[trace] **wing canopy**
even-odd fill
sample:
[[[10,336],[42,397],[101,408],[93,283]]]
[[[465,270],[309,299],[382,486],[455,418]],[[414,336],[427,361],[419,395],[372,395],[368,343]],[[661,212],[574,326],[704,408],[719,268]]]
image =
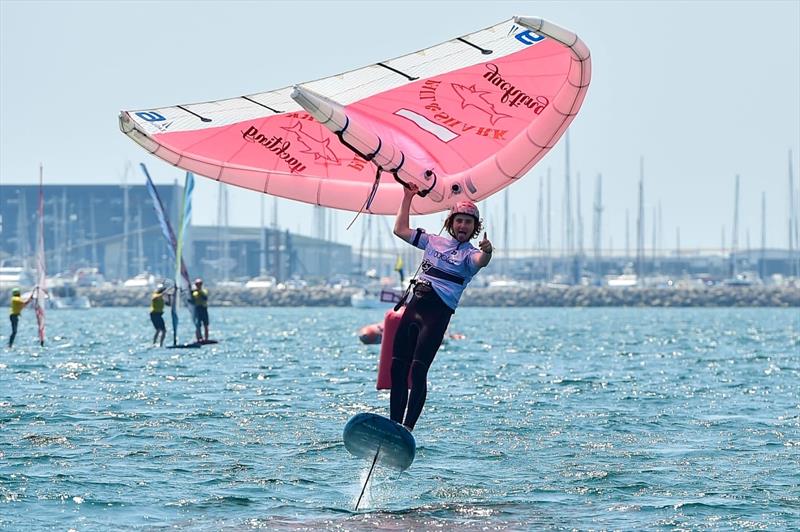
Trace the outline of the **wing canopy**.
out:
[[[493,26],[401,57],[330,77],[272,91],[216,101],[120,113],[120,129],[154,155],[178,167],[223,182],[303,202],[352,211],[361,210],[375,183],[377,164],[384,170],[367,212],[393,214],[403,193],[391,174],[431,192],[414,202],[414,212],[422,214],[444,210],[464,196],[478,202],[523,176],[556,143],[580,109],[590,81],[590,55],[587,47],[572,33],[542,19],[516,17]]]

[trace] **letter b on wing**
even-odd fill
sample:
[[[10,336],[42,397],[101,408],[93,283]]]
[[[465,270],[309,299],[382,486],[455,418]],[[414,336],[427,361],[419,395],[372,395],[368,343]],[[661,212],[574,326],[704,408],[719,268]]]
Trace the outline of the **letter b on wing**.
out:
[[[152,112],[138,112],[134,114],[144,120],[148,122],[154,122],[167,120],[162,115],[156,112],[150,111]]]
[[[539,35],[530,30],[526,30],[515,35],[515,38],[525,45],[531,45],[544,39],[544,35]]]

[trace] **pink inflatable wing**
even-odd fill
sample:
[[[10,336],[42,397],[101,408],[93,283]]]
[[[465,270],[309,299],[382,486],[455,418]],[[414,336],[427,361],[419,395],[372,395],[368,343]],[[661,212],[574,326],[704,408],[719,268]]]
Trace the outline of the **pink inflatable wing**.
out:
[[[460,199],[482,200],[523,176],[555,145],[579,110],[590,82],[590,55],[587,46],[574,34],[540,18],[517,17],[494,26],[400,57],[330,77],[277,90],[224,100],[120,113],[120,129],[151,153],[178,167],[220,181],[274,195],[333,208],[393,215],[402,197],[402,183],[416,183],[425,196],[414,201],[414,213],[425,214],[444,210]]]

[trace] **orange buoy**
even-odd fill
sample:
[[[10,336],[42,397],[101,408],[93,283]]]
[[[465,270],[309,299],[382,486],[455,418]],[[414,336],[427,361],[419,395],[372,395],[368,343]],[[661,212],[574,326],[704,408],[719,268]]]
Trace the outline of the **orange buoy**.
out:
[[[362,327],[359,331],[359,339],[363,344],[371,345],[380,344],[382,340],[384,325],[383,323],[379,322]]]

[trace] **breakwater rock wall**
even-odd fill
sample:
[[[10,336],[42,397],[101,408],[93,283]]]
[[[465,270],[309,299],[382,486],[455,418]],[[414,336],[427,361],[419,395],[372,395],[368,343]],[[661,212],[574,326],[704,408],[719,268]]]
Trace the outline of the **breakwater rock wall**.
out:
[[[471,306],[597,307],[800,307],[800,289],[796,288],[761,287],[729,287],[723,286],[692,289],[664,288],[616,288],[579,286],[564,288],[540,287],[517,289],[510,288],[484,289],[465,292],[461,304]]]
[[[531,287],[468,288],[461,301],[461,306],[494,307],[707,307],[800,307],[800,287],[771,287],[757,286],[741,287],[718,286],[702,288],[616,288],[580,286],[561,288],[542,286]],[[304,289],[294,290],[230,288],[210,290],[210,306],[350,306],[350,298],[356,289],[336,289],[325,287],[310,287]],[[149,306],[151,290],[115,287],[109,288],[79,288],[79,294],[87,296],[95,307],[116,306]]]
[[[211,287],[209,291],[209,306],[276,306],[280,307],[303,306],[350,306],[350,297],[356,290],[333,289],[325,287],[312,287],[296,290],[230,288],[218,289]],[[133,306],[149,306],[152,290],[136,288],[123,288],[119,287],[107,288],[84,288],[78,292],[88,297],[93,305],[98,307]]]

